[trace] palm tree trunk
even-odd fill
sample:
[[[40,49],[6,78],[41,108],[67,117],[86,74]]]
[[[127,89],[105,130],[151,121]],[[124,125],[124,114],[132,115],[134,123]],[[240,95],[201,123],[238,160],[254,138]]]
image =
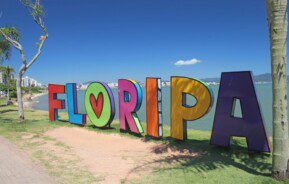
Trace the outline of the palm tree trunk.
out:
[[[267,9],[268,23],[270,35],[271,66],[271,71],[273,90],[273,163],[272,174],[274,178],[278,179],[283,180],[288,178],[288,162],[289,154],[288,129],[287,99],[287,76],[286,72],[287,54],[286,52],[287,48],[287,0],[267,0]]]
[[[21,85],[22,81],[22,76],[20,72],[18,75],[18,77],[16,83],[17,95],[18,109],[19,119],[21,122],[24,121],[24,110],[23,106],[22,93]]]
[[[7,82],[7,89],[8,87],[7,94],[7,105],[10,105],[11,104],[10,93],[10,86],[11,74],[13,70],[13,69],[8,66],[7,67],[7,71],[8,75]]]
[[[10,86],[11,85],[8,85],[7,96],[7,105],[10,105],[10,88],[9,90]]]

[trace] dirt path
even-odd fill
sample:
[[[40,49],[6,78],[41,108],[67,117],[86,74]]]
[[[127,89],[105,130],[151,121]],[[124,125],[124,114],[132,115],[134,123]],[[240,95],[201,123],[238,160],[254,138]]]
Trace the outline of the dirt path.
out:
[[[49,176],[48,175],[45,170],[44,170],[29,159],[29,155],[28,155],[6,139],[0,136],[0,183],[3,184],[34,184],[38,183],[47,184],[54,183],[54,180]]]
[[[155,166],[159,166],[161,160],[175,155],[184,154],[190,154],[188,153],[183,153],[175,152],[169,149],[159,152],[157,151],[163,149],[162,145],[150,142],[144,142],[140,139],[135,139],[117,134],[111,134],[99,133],[81,128],[72,128],[62,127],[47,132],[44,134],[62,142],[70,147],[72,151],[76,153],[82,160],[83,164],[87,166],[89,170],[93,173],[95,177],[103,178],[102,183],[119,183],[127,181],[132,181],[141,175],[142,177],[151,172]]]

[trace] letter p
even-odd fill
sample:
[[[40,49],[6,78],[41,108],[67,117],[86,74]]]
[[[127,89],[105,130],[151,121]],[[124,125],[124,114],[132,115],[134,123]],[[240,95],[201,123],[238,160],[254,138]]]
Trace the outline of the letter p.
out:
[[[171,77],[171,99],[172,97],[171,104],[171,137],[181,140],[187,140],[187,121],[191,121],[196,120],[202,117],[209,112],[213,104],[213,93],[208,85],[202,82],[195,79],[180,77]],[[187,99],[186,94],[192,95],[196,99],[196,103],[192,106],[186,104]]]

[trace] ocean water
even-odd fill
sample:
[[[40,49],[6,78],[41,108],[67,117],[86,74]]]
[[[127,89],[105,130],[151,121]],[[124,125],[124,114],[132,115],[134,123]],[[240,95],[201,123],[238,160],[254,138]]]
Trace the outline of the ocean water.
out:
[[[268,132],[271,136],[272,132],[272,85],[269,83],[265,84],[256,84],[255,87],[261,110],[264,122]],[[218,90],[219,86],[211,86],[212,90],[214,94],[214,104],[210,112],[202,118],[198,120],[194,121],[188,121],[187,127],[190,129],[207,130],[211,131],[212,129],[213,122],[218,94]],[[163,119],[163,123],[170,126],[170,87],[162,87],[162,105]],[[143,97],[142,105],[140,109],[137,113],[139,118],[142,122],[146,122],[146,103],[145,96],[146,96],[144,87],[143,89],[142,87]],[[39,101],[34,107],[35,109],[48,110],[48,95],[44,95],[34,100]],[[78,94],[78,107],[80,113],[85,113],[84,101],[84,97],[85,91],[83,90],[79,90],[77,96]],[[118,106],[118,93],[117,89],[112,89],[115,100],[116,113],[115,120],[119,118],[118,113],[119,115]],[[241,113],[240,106],[237,105],[235,111],[237,115]],[[66,99],[65,95],[59,95],[58,99]]]

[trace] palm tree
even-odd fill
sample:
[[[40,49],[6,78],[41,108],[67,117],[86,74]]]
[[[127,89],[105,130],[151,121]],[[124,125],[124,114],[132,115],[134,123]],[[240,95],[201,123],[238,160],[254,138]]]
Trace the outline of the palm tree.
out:
[[[3,65],[0,69],[0,71],[1,69],[3,73],[3,77],[5,81],[7,88],[7,105],[9,105],[13,102],[11,102],[10,93],[10,81],[14,79],[12,79],[12,74],[14,71],[14,69],[9,66],[3,67]]]
[[[2,74],[5,84],[7,87],[7,105],[10,105],[11,104],[10,91],[10,81],[14,79],[10,79],[12,78],[12,74],[14,71],[14,69],[9,66],[0,66],[0,70]]]
[[[273,96],[273,159],[272,176],[277,179],[284,180],[288,178],[288,160],[289,156],[288,133],[288,125],[287,102],[287,76],[286,72],[287,66],[287,27],[288,23],[287,16],[287,0],[266,0],[267,8],[268,25],[269,29],[270,37],[271,65],[271,69]]]
[[[7,88],[7,105],[11,104],[10,93],[10,83],[11,75],[14,71],[14,69],[8,66],[2,66],[2,64],[5,60],[9,60],[11,56],[11,45],[1,34],[0,37],[0,70],[2,73],[3,77],[6,82]],[[16,28],[12,27],[13,28],[6,29],[7,34],[11,35],[13,37],[18,40],[20,37],[20,36]]]

